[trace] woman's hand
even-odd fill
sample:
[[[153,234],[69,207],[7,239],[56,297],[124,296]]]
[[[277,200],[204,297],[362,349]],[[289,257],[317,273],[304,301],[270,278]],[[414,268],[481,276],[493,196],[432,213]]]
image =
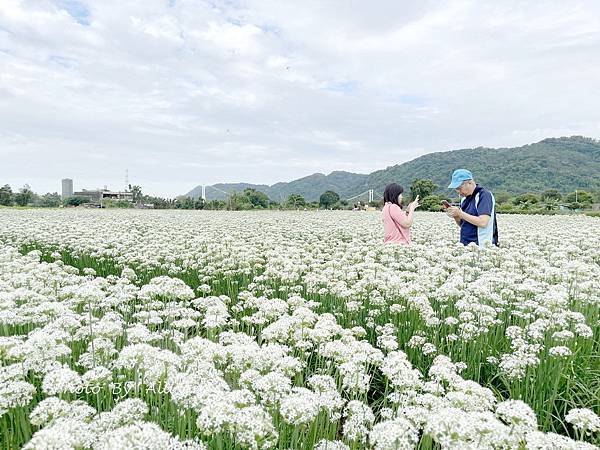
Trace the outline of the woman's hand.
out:
[[[413,202],[412,202],[408,205],[408,209],[409,211],[413,211],[420,206],[419,201],[419,196],[418,194]]]

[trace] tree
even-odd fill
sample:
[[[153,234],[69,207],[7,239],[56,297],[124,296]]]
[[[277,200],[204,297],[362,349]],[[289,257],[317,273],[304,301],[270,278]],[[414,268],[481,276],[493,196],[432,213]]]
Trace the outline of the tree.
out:
[[[327,209],[339,201],[340,197],[339,196],[336,192],[329,190],[327,191],[326,191],[322,194],[321,195],[319,199],[319,204]]]
[[[347,200],[344,200],[340,199],[331,206],[331,209],[335,210],[339,210],[348,209],[349,203]]]
[[[199,210],[201,210],[205,208],[206,204],[205,200],[200,197],[194,201],[194,209]]]
[[[46,193],[45,195],[41,196],[39,202],[39,206],[44,207],[56,207],[60,206],[61,202],[61,198],[59,194],[55,192],[56,193]]]
[[[106,208],[114,208],[123,209],[132,208],[133,204],[130,202],[126,200],[118,199],[106,199],[104,200],[103,201],[103,207]]]
[[[84,196],[72,196],[65,199],[64,204],[67,206],[79,206],[82,204],[91,202],[89,198]]]
[[[520,206],[526,208],[539,202],[539,198],[536,194],[532,193],[524,193],[519,195],[513,199],[513,203],[517,206]]]
[[[414,200],[418,194],[421,199],[431,195],[436,190],[438,186],[434,184],[432,180],[426,179],[415,179],[411,185],[411,198]]]
[[[577,190],[566,195],[565,200],[568,203],[572,203],[589,204],[593,203],[593,197],[589,192]]]
[[[13,194],[10,185],[7,184],[0,188],[0,205],[7,206],[11,206],[13,203]]]
[[[245,210],[249,210],[253,208],[253,204],[250,201],[247,195],[238,193],[239,192],[232,191],[229,195],[227,202],[227,210],[234,211]]]
[[[496,193],[494,193],[494,197],[496,201],[497,204],[502,204],[510,202],[511,196],[508,192],[504,191],[500,191]]]
[[[20,206],[27,206],[33,199],[34,194],[33,193],[30,188],[28,184],[25,184],[15,196],[15,203]]]
[[[131,189],[133,203],[137,204],[142,203],[142,200],[143,196],[141,186],[137,185],[135,185],[130,187],[130,191]]]
[[[306,206],[306,201],[304,197],[302,195],[298,194],[290,194],[287,198],[285,202],[285,206],[287,207],[296,209],[297,208]]]
[[[227,209],[227,204],[225,201],[221,200],[214,199],[207,202],[205,206],[205,209],[214,210],[223,210]]]
[[[421,209],[425,211],[442,211],[442,197],[435,195],[430,195],[425,197],[420,200],[421,205]]]
[[[141,203],[146,204],[152,204],[154,209],[170,209],[174,208],[175,202],[171,199],[165,199],[165,198],[143,195],[141,199]]]
[[[544,208],[548,211],[553,211],[558,209],[560,205],[559,204],[559,200],[558,200],[554,198],[551,198],[544,202]]]
[[[247,188],[243,190],[243,195],[247,198],[248,202],[252,205],[252,208],[267,208],[269,204],[270,200],[268,196],[262,192],[257,190],[253,188]]]
[[[186,210],[194,209],[195,202],[193,198],[189,197],[181,197],[176,200],[175,207],[177,209],[188,209]]]
[[[546,189],[541,195],[541,200],[544,202],[558,202],[562,200],[562,196],[560,192],[556,189],[554,188],[550,188],[552,189]]]

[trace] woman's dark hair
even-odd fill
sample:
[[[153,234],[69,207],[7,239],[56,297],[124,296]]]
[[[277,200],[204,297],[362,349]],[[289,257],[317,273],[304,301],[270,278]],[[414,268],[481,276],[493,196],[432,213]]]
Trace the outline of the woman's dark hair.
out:
[[[384,194],[384,202],[390,202],[401,206],[398,200],[399,195],[404,192],[404,188],[396,183],[390,183],[385,187]]]

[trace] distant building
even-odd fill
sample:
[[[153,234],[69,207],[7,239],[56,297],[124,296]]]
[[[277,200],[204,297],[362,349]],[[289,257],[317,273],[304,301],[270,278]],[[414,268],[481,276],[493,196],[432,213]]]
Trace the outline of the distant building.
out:
[[[124,200],[129,202],[133,202],[133,193],[126,191],[111,191],[107,189],[103,189],[89,190],[83,189],[85,190],[79,191],[74,193],[75,196],[81,197],[85,197],[89,198],[91,204],[101,205],[104,200]]]
[[[64,199],[73,196],[73,180],[68,178],[64,178],[66,179],[62,179],[62,198]]]

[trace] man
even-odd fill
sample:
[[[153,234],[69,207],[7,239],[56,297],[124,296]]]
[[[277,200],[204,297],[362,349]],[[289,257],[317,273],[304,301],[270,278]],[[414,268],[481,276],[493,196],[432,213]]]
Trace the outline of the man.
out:
[[[450,207],[446,208],[447,215],[453,218],[460,227],[460,242],[464,245],[474,243],[483,248],[488,242],[498,246],[498,235],[495,211],[495,200],[493,194],[483,187],[475,183],[472,173],[465,169],[458,169],[453,172],[451,184],[447,188],[453,189],[460,195],[461,199],[460,207]]]

